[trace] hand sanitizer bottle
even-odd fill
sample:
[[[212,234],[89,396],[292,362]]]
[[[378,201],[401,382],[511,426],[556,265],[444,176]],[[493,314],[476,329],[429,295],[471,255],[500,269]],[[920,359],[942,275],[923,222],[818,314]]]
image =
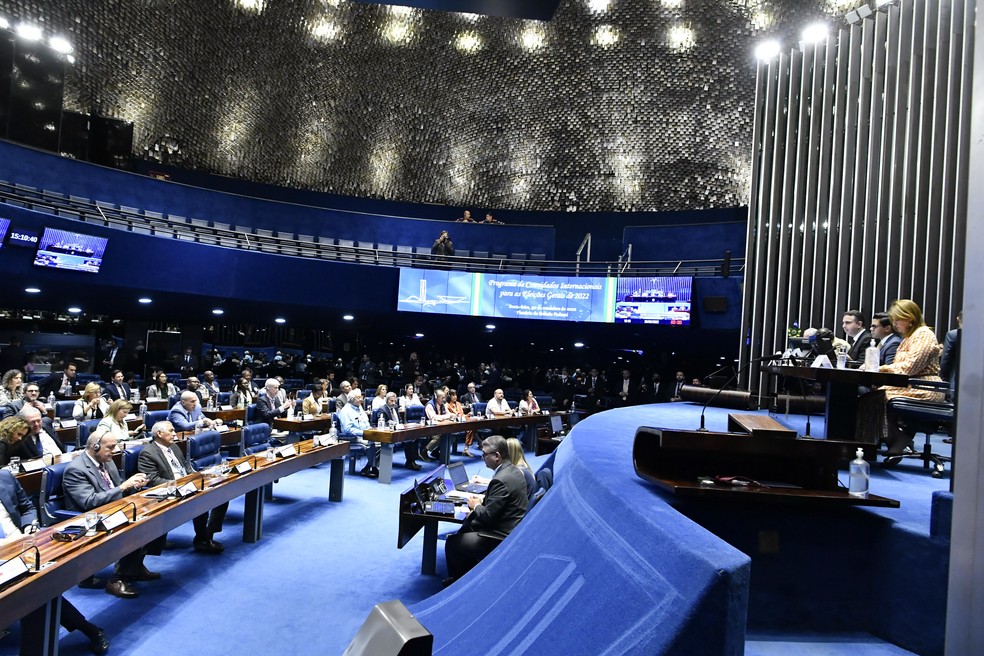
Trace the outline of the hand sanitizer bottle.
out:
[[[878,347],[877,347],[874,339],[872,339],[869,346],[865,350],[865,370],[871,372],[877,372],[880,368],[880,352]]]
[[[854,497],[865,498],[868,496],[870,473],[870,465],[863,458],[864,453],[862,448],[858,448],[856,452],[856,459],[850,462],[849,469],[849,494]]]

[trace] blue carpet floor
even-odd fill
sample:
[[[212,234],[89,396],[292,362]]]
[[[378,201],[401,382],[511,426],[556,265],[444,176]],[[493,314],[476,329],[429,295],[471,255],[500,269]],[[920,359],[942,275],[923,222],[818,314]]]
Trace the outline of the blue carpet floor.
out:
[[[114,654],[181,654],[201,652],[212,654],[342,654],[375,603],[398,598],[409,606],[438,592],[445,569],[442,541],[438,548],[438,577],[419,574],[422,539],[419,535],[401,551],[396,548],[398,495],[420,474],[395,466],[393,484],[388,486],[357,476],[346,476],[343,503],[327,503],[328,467],[324,465],[282,479],[274,488],[275,499],[265,505],[263,541],[253,545],[241,543],[242,500],[232,502],[223,532],[216,537],[227,547],[221,556],[198,555],[191,551],[192,529],[190,523],[168,534],[177,547],[145,561],[149,567],[164,574],[161,581],[138,584],[142,596],[132,601],[119,600],[99,591],[72,589],[66,595],[91,621],[107,629]],[[893,471],[873,469],[872,492],[902,500],[902,509],[875,511],[918,532],[928,534],[931,491],[947,489],[949,472],[942,480],[931,479],[916,460]],[[866,635],[814,635],[798,633],[749,632],[745,653],[753,655],[800,654],[813,656],[851,654],[900,654],[909,653]],[[652,426],[688,428],[699,426],[700,407],[689,404],[663,404],[651,407]],[[87,654],[87,642],[82,635],[62,633],[62,654]],[[724,430],[729,410],[709,408],[706,423],[710,430]],[[0,654],[16,654],[20,628],[16,625],[0,641]],[[489,474],[478,459],[468,459],[469,473]],[[822,418],[813,418],[813,435],[822,434]],[[545,459],[528,456],[534,469]],[[802,417],[790,417],[790,426],[805,422]]]

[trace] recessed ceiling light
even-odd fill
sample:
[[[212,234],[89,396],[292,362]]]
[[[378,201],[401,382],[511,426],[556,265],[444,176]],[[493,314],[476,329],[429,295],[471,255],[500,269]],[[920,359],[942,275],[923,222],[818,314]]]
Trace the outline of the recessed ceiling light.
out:
[[[56,51],[63,54],[71,54],[74,50],[72,44],[65,38],[61,36],[54,36],[49,39],[49,46]]]
[[[755,50],[755,55],[758,60],[763,61],[768,61],[773,59],[780,54],[781,46],[779,42],[774,40],[769,40],[758,45]]]
[[[212,312],[215,315],[220,315],[224,314],[224,310],[217,308],[215,309],[213,309]]]
[[[350,321],[354,320],[354,316],[350,314],[343,315],[342,319],[346,321]]]
[[[41,28],[35,25],[22,23],[17,25],[16,30],[17,35],[27,40],[36,41],[41,39],[43,35]]]
[[[493,324],[487,324],[486,323],[485,328],[489,330],[493,330],[497,327]]]
[[[36,287],[26,287],[24,291],[31,294],[36,294],[41,292],[41,289]]]
[[[82,312],[82,309],[78,307],[73,306],[68,308],[68,312],[73,314],[77,314]]]
[[[424,336],[424,334],[422,333],[416,333],[415,336],[417,338],[423,338]]]
[[[286,323],[286,319],[281,317],[277,317],[279,318],[275,318],[275,323],[279,324],[283,324]]]
[[[152,303],[152,299],[147,297],[142,297],[138,299],[138,302],[142,304],[148,304]]]
[[[575,342],[573,346],[577,348],[581,348],[585,345],[584,344],[583,342]]]
[[[807,26],[802,32],[801,37],[805,42],[812,43],[818,43],[826,39],[828,35],[828,26],[824,23],[815,23]]]

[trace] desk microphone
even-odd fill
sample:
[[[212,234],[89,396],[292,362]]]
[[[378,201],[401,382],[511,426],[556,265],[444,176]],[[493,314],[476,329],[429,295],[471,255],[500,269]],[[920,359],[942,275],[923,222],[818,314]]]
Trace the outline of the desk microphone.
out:
[[[13,556],[10,560],[13,560],[13,558],[18,558],[23,555],[33,551],[35,556],[34,560],[34,564],[33,571],[36,572],[40,571],[41,563],[40,552],[37,544],[29,546],[25,549],[18,553]]]
[[[125,503],[132,507],[132,520],[130,521],[136,522],[137,517],[136,519],[137,508],[134,502],[130,501]],[[123,511],[123,508],[119,509]],[[126,507],[125,505],[124,508]]]
[[[705,413],[708,406],[723,392],[725,388],[738,378],[739,375],[748,368],[751,364],[766,361],[773,360],[782,355],[781,351],[777,353],[750,359],[745,365],[736,370],[729,380],[712,395],[703,406],[700,418],[700,426],[696,432],[707,432],[708,429],[705,426]]]

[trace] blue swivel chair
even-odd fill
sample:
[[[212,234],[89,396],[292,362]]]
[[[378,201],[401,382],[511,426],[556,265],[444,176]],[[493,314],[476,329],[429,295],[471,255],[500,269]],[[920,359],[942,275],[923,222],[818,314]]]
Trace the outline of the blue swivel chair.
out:
[[[934,453],[932,449],[931,435],[942,430],[951,432],[955,417],[955,403],[948,399],[941,402],[936,402],[900,397],[888,401],[889,408],[914,432],[926,434],[922,450],[887,458],[886,462],[898,461],[911,458],[923,460],[923,468],[932,468],[931,477],[940,478],[945,470],[945,463],[951,461],[952,457]],[[948,383],[931,381],[911,381],[912,386],[917,388],[948,393],[949,389]]]
[[[150,436],[150,432],[156,422],[168,420],[169,410],[155,410],[153,411],[148,411],[145,416],[144,421],[147,435]]]
[[[256,404],[254,403],[248,405],[246,411],[246,421],[247,425],[251,424],[256,423],[257,419],[257,415]]]
[[[425,407],[421,405],[410,405],[406,407],[406,419],[407,423],[420,422],[425,415]]]
[[[247,426],[243,429],[243,453],[246,455],[268,450],[272,445],[271,440],[271,427],[265,423],[258,423]]]
[[[61,419],[71,419],[73,416],[73,409],[76,401],[55,401],[54,411],[55,417]]]
[[[229,405],[231,401],[231,392],[220,392],[218,395],[218,400],[220,405]]]
[[[96,419],[79,422],[77,430],[77,448],[84,448],[89,436],[93,433],[101,420]]]
[[[129,446],[123,453],[123,478],[127,479],[138,472],[138,459],[140,454],[146,445],[141,444],[139,445]]]
[[[340,440],[346,440],[350,442],[349,461],[349,474],[356,474],[356,463],[359,458],[367,454],[367,445],[361,443],[350,437],[341,435],[341,428],[339,419],[337,413],[332,413],[332,423],[337,433]]]
[[[79,512],[65,510],[65,499],[62,484],[63,473],[69,463],[65,462],[45,467],[42,474],[40,497],[40,521],[44,527],[77,516]]]
[[[189,436],[187,446],[187,457],[195,472],[222,463],[221,449],[221,437],[218,431],[206,431],[201,433]]]

